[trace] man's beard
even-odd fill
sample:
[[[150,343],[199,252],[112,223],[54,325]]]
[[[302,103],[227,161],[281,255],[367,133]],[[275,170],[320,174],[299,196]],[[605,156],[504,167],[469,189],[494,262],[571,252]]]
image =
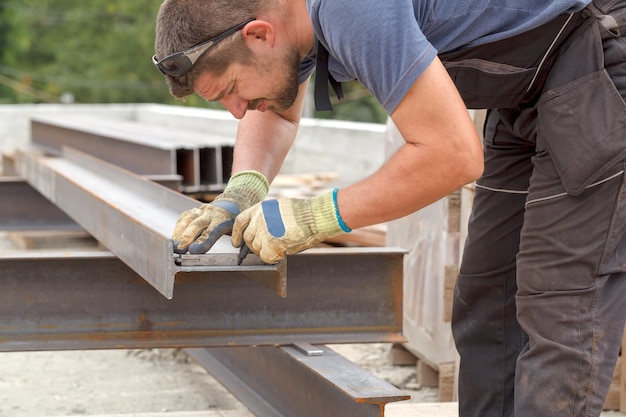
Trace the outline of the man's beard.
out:
[[[300,57],[298,51],[294,48],[286,52],[282,61],[283,81],[281,89],[271,101],[275,103],[269,107],[271,110],[278,111],[284,111],[290,108],[297,98],[299,90],[299,73]],[[258,99],[250,102],[249,105],[249,109],[255,110],[263,99]],[[267,69],[275,64],[264,64]]]
[[[281,110],[285,110],[291,107],[297,98],[299,90],[299,74],[300,56],[297,50],[293,49],[288,51],[284,58],[285,81],[284,88],[277,101],[278,108]]]

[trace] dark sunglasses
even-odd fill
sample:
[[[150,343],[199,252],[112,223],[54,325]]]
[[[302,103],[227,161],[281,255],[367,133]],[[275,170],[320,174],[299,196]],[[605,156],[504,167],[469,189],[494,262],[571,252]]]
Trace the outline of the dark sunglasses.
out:
[[[195,63],[202,54],[222,40],[236,32],[244,28],[244,26],[256,18],[251,18],[233,27],[214,37],[200,43],[184,51],[177,52],[166,57],[159,61],[156,54],[152,57],[152,62],[163,74],[175,77],[179,77],[190,71]]]

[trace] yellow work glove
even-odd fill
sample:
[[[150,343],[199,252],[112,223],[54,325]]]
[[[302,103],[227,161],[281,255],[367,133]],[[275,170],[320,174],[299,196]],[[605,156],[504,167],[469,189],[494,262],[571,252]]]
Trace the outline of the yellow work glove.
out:
[[[269,190],[268,180],[260,173],[252,170],[237,173],[231,177],[223,193],[217,196],[213,202],[204,204],[199,207],[183,212],[177,221],[172,236],[172,240],[174,244],[174,252],[183,254],[188,251],[193,254],[199,254],[206,253],[220,237],[231,233],[235,217],[240,213],[263,199]]]
[[[351,231],[340,218],[336,200],[337,189],[310,199],[292,199],[284,198],[276,200],[267,200],[257,204],[243,212],[236,218],[232,232],[232,245],[239,248],[245,242],[253,252],[259,254],[262,260],[267,263],[277,263],[288,254],[292,254],[314,246],[326,239],[343,233]]]

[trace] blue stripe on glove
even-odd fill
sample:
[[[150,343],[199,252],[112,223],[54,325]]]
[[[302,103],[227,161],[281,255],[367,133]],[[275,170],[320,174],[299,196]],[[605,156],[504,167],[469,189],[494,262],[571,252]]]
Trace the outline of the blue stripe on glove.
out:
[[[285,235],[286,229],[282,217],[280,210],[280,206],[277,200],[268,200],[262,202],[262,208],[263,214],[267,227],[269,233],[274,237],[279,238]]]

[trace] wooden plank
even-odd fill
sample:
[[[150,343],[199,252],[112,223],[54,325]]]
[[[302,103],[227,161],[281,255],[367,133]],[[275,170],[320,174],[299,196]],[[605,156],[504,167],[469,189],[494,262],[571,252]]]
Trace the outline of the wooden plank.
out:
[[[439,371],[431,366],[423,360],[418,360],[416,364],[416,377],[417,381],[421,386],[426,387],[439,387]]]
[[[339,244],[345,246],[368,247],[386,247],[386,225],[374,225],[352,230],[354,231],[346,234],[342,234],[328,239],[324,242],[335,244]]]
[[[395,366],[416,366],[418,359],[400,343],[394,343],[390,351],[389,356],[389,361]]]
[[[385,408],[385,417],[458,417],[458,403],[454,402],[419,403],[407,403],[400,402],[396,403],[390,403]]]
[[[448,402],[452,401],[455,397],[455,373],[456,369],[455,362],[449,362],[445,363],[439,363],[439,401],[444,402]]]
[[[614,372],[611,385],[604,404],[603,410],[620,410],[620,395],[622,376],[622,363],[624,360],[622,354],[618,359]]]
[[[626,335],[626,331],[624,332],[622,345],[621,354],[618,358],[614,372],[611,385],[602,410],[618,410],[622,413],[626,413]]]
[[[398,402],[387,404],[385,408],[385,417],[458,417],[458,402],[444,402],[422,403]],[[601,417],[624,417],[624,415],[614,411],[605,411],[601,413]]]
[[[624,334],[622,341],[622,379],[620,382],[620,406],[619,410],[626,415],[626,331],[625,329]]]
[[[84,230],[28,230],[22,231],[10,232],[7,234],[12,243],[18,248],[24,250],[51,249],[60,249],[75,248],[92,249],[100,247],[98,241]]]
[[[320,173],[297,174],[279,174],[272,182],[272,191],[277,191],[279,192],[285,189],[301,188],[299,191],[305,191],[308,193],[327,187],[330,182],[335,181],[339,178],[339,174],[335,172],[318,172]]]
[[[453,300],[455,288],[460,266],[458,265],[446,265],[444,269],[444,282],[443,321],[448,323],[451,322],[452,316]]]
[[[15,168],[15,154],[12,152],[3,152],[1,159],[0,167],[1,166],[0,174],[4,176],[16,176],[17,172]]]

